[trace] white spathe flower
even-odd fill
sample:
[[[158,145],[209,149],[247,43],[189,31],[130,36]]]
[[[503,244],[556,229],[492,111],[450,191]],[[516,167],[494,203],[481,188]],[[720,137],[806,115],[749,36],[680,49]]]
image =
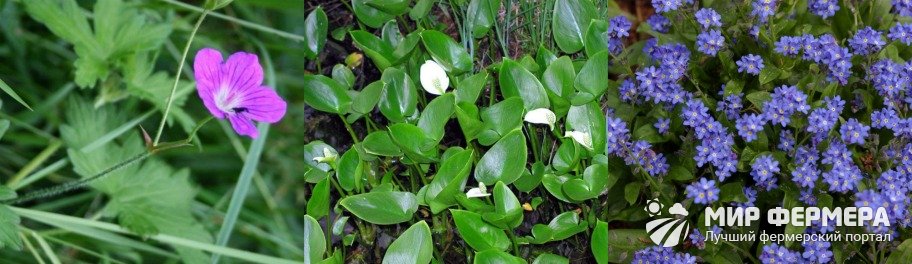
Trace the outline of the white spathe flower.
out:
[[[564,136],[566,137],[570,137],[575,141],[581,145],[588,149],[593,149],[593,145],[591,137],[589,133],[578,131],[566,131]]]
[[[479,183],[478,187],[469,189],[466,193],[467,198],[473,198],[490,196],[491,194],[487,192],[486,186],[482,183],[479,182]]]
[[[527,112],[524,118],[525,122],[536,124],[546,124],[553,130],[557,119],[555,113],[550,110],[546,108],[538,108]]]
[[[446,92],[449,87],[449,79],[445,70],[436,62],[432,60],[427,60],[420,68],[420,81],[424,90],[435,95],[440,95]]]
[[[331,163],[335,161],[338,155],[336,152],[328,148],[323,148],[323,156],[321,157],[315,157],[314,156],[313,161],[321,163],[327,163],[327,164]]]

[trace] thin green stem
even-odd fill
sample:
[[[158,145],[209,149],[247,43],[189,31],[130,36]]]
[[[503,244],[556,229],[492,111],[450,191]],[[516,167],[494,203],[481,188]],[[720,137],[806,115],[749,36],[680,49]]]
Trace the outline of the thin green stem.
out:
[[[300,42],[307,40],[303,36],[294,34],[258,24],[219,13],[215,12],[211,12],[211,15],[216,18],[224,20],[255,30],[275,35],[284,38]],[[175,0],[160,0],[167,3],[173,5],[199,13],[206,13],[211,11]],[[347,1],[341,1],[347,6],[348,6]],[[350,7],[349,10],[353,10]]]
[[[164,112],[152,146],[157,146],[160,141],[161,135],[170,112],[180,79],[180,75],[186,62],[187,57],[189,50],[197,32],[205,18],[209,14],[210,10],[205,10],[198,19],[184,48],[180,63],[176,72],[174,83],[170,92]]]
[[[358,139],[357,135],[354,131],[352,127],[347,121],[340,113],[339,116],[339,117],[341,120],[352,139],[354,143],[360,143],[359,139]]]

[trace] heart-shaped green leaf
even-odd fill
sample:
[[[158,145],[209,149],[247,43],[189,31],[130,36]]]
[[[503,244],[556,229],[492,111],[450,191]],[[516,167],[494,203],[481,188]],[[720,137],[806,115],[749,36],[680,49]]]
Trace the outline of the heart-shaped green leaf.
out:
[[[502,138],[491,148],[485,153],[474,170],[476,180],[487,185],[491,185],[499,181],[506,183],[511,183],[521,176],[523,170],[524,170],[528,155],[525,137],[521,130],[515,130]]]
[[[433,244],[430,230],[426,222],[420,221],[410,227],[400,235],[396,240],[391,243],[384,256],[382,263],[387,264],[410,263],[421,264],[429,264],[433,257]]]
[[[371,113],[379,101],[383,92],[384,85],[382,81],[375,81],[364,87],[353,100],[351,108],[352,112],[363,115]]]
[[[471,247],[477,251],[481,251],[489,249],[493,249],[502,251],[507,250],[512,243],[503,230],[485,222],[479,214],[474,212],[461,210],[451,210],[452,217],[461,238]]]
[[[501,0],[472,0],[469,4],[466,13],[467,21],[467,25],[472,31],[474,38],[480,38],[486,35],[495,22],[496,11],[500,9]]]
[[[472,171],[473,159],[473,150],[462,150],[444,159],[432,181],[427,186],[425,197],[432,210],[432,213],[438,213],[450,206],[457,205],[455,195],[461,193],[465,187],[468,176]]]
[[[362,143],[363,148],[367,153],[380,156],[386,156],[393,157],[402,155],[402,151],[392,140],[388,132],[386,131],[377,131],[373,132],[366,137]]]
[[[518,98],[508,98],[483,110],[481,114],[481,119],[484,123],[484,129],[490,131],[490,137],[486,138],[479,138],[481,144],[486,145],[491,145],[505,135],[520,128],[522,124],[522,118],[524,110],[522,100]]]
[[[444,127],[450,119],[455,111],[455,95],[451,93],[446,93],[436,98],[429,103],[421,114],[418,123],[418,127],[422,129],[428,137],[438,142],[444,137]]]
[[[608,87],[609,83],[608,69],[609,63],[608,50],[602,51],[590,57],[581,69],[574,82],[574,86],[578,91],[592,95],[592,99],[600,97]],[[578,105],[581,103],[588,103],[588,101],[583,102],[575,102],[574,105]]]
[[[368,193],[360,194],[346,197],[339,202],[345,209],[349,211],[357,217],[371,223],[381,225],[386,225],[395,224],[407,221],[412,218],[418,207],[416,196],[409,192],[376,191]]]
[[[346,191],[350,191],[356,189],[361,189],[362,179],[364,169],[364,163],[361,159],[359,154],[354,147],[346,151],[341,157],[338,163],[336,174],[339,185]]]
[[[508,230],[518,227],[521,223],[523,218],[523,213],[520,202],[510,189],[503,182],[497,181],[493,190],[493,195],[495,207],[495,211],[482,214],[484,220],[498,227]]]
[[[548,108],[550,105],[543,86],[539,80],[532,73],[515,61],[507,59],[502,63],[499,73],[499,81],[500,87],[505,98],[518,97],[522,99],[526,110],[530,110],[538,108]]]
[[[399,123],[388,127],[389,133],[393,141],[404,153],[408,158],[415,162],[422,163],[432,162],[437,156],[437,141],[429,137],[418,127],[414,125],[406,123]]]
[[[385,83],[379,104],[380,112],[392,122],[405,122],[406,118],[415,115],[417,111],[417,88],[410,76],[406,72],[396,68],[388,68],[382,73],[381,80]]]
[[[583,48],[584,35],[592,19],[596,18],[598,10],[590,0],[557,0],[554,4],[552,23],[552,30],[555,41],[560,49],[568,54],[575,53]]]
[[[574,169],[578,165],[580,158],[580,146],[571,139],[567,138],[561,140],[561,144],[558,148],[556,155],[552,159],[551,165],[557,173],[566,173]]]
[[[425,48],[437,62],[449,72],[453,74],[458,74],[472,70],[473,64],[472,59],[463,47],[460,45],[449,36],[441,32],[434,30],[426,30],[420,34]]]
[[[343,114],[348,110],[351,104],[351,99],[343,86],[334,80],[322,75],[305,75],[303,78],[305,88],[303,92],[305,103],[319,111],[338,114]]]

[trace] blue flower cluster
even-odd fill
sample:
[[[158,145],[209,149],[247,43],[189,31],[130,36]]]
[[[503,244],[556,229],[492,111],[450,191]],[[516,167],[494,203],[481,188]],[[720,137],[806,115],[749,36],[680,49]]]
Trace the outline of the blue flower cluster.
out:
[[[867,55],[875,53],[881,50],[886,44],[882,33],[869,27],[866,27],[859,30],[848,42],[855,54],[860,55]]]
[[[696,263],[696,257],[686,253],[681,253],[675,252],[670,248],[658,246],[651,246],[639,251],[635,252],[631,263],[654,264],[664,263],[685,264],[692,264]]]
[[[907,45],[912,45],[912,23],[897,23],[895,26],[891,27],[888,34],[889,39],[895,41],[899,41]]]
[[[910,81],[912,81],[912,61],[901,65],[889,59],[881,59],[872,65],[868,72],[868,78],[880,96],[884,98],[885,104],[894,108],[900,108],[902,102],[912,102],[912,98],[908,97],[912,93],[905,92],[910,88]],[[902,98],[903,95],[907,96],[906,98]]]
[[[623,158],[627,165],[637,164],[647,172],[650,176],[659,176],[667,173],[669,166],[664,154],[653,151],[650,144],[644,140],[630,141],[630,132],[625,121],[618,118],[606,115],[606,129],[607,139],[606,152],[614,155]]]
[[[613,17],[609,22],[609,27],[607,32],[608,38],[608,47],[609,51],[613,54],[618,54],[622,52],[624,48],[624,41],[629,35],[629,31],[632,26],[632,24],[624,15]]]
[[[761,71],[764,67],[763,60],[760,56],[752,54],[748,54],[740,58],[736,63],[738,67],[738,72],[745,72],[749,74],[755,75],[759,75]]]
[[[762,22],[764,23],[768,21],[769,17],[775,14],[777,5],[777,0],[755,0],[752,4],[753,8],[751,14],[756,17]]]
[[[722,31],[717,28],[722,26],[721,17],[716,11],[710,8],[702,8],[694,14],[697,21],[702,27],[703,31],[697,36],[696,46],[699,51],[710,56],[714,56],[724,47],[724,38],[721,32]]]
[[[894,12],[902,16],[912,16],[912,0],[892,0],[892,7]]]
[[[700,140],[700,144],[697,148],[697,152],[694,158],[698,166],[702,167],[707,163],[712,164],[719,181],[723,181],[730,176],[736,171],[737,159],[737,154],[731,149],[735,142],[731,133],[708,113],[708,109],[700,99],[691,99],[686,104],[682,110],[681,116],[683,120],[683,125],[694,129],[696,138]]]
[[[654,40],[647,44],[643,50],[652,57],[655,61],[659,62],[659,66],[649,66],[638,70],[635,74],[636,83],[625,80],[620,87],[622,98],[629,102],[638,103],[642,100],[651,101],[654,103],[664,103],[670,107],[685,100],[687,93],[679,83],[679,80],[684,77],[689,61],[690,51],[682,44],[656,45]]]
[[[808,3],[808,9],[813,13],[825,19],[834,15],[840,8],[837,0],[809,0]]]
[[[762,252],[759,258],[762,263],[775,263],[780,264],[799,263],[800,255],[796,252],[790,250],[784,246],[780,246],[776,243],[772,243],[763,247]]]
[[[670,20],[663,16],[659,14],[653,14],[648,18],[646,22],[654,31],[661,33],[667,33],[669,29],[670,24]]]
[[[753,178],[757,187],[764,189],[768,191],[778,187],[778,179],[775,174],[780,171],[779,164],[771,155],[763,155],[756,158],[752,164],[751,175]]]
[[[719,200],[719,196],[720,190],[716,186],[716,182],[713,180],[708,180],[705,178],[701,178],[699,181],[695,182],[690,185],[686,187],[686,195],[688,199],[693,199],[695,203],[707,205]]]

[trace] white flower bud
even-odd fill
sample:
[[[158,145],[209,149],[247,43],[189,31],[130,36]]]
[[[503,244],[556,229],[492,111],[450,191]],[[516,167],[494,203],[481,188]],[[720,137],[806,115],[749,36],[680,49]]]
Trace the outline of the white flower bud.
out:
[[[550,110],[546,108],[538,108],[527,112],[524,118],[525,122],[536,124],[546,124],[553,130],[557,119],[555,114]]]
[[[466,193],[467,198],[473,198],[490,196],[491,194],[487,192],[486,186],[484,184],[479,182],[479,186],[477,188],[473,188],[469,189]]]

